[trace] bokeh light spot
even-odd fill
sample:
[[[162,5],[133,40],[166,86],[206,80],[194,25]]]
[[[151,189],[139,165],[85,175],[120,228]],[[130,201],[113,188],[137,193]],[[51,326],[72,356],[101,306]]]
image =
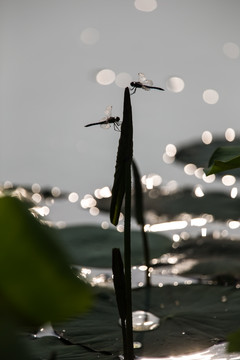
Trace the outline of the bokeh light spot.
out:
[[[62,229],[66,227],[67,225],[65,221],[57,221],[56,224],[57,228]]]
[[[51,189],[52,196],[53,195],[55,197],[59,197],[61,195],[61,191],[60,188],[59,188],[55,186]]]
[[[91,45],[93,45],[97,43],[99,39],[99,31],[97,29],[93,28],[87,28],[82,31],[80,36],[81,40],[84,44]]]
[[[41,216],[45,216],[49,215],[50,211],[50,209],[46,206],[42,206],[44,207],[36,207],[34,208],[35,212]]]
[[[69,194],[68,198],[69,202],[74,203],[78,201],[79,197],[79,195],[75,192],[73,192]]]
[[[206,237],[207,235],[207,228],[202,228],[201,231],[201,235],[202,237]]]
[[[41,186],[37,183],[32,184],[32,185],[31,189],[32,187],[32,192],[35,193],[39,193],[41,190]]]
[[[167,89],[170,91],[177,93],[183,91],[184,87],[185,87],[185,83],[184,83],[183,79],[182,79],[178,77],[171,77],[167,80],[166,85]]]
[[[208,89],[203,92],[203,100],[208,104],[212,105],[217,103],[219,99],[219,95],[217,91],[213,89]]]
[[[213,138],[213,137],[210,131],[204,131],[202,134],[202,142],[207,145],[211,143]]]
[[[94,199],[92,195],[88,194],[87,193],[81,201],[80,200],[81,207],[85,209],[95,207],[97,203],[95,199]]]
[[[203,197],[204,195],[204,193],[201,187],[202,186],[197,185],[195,188],[194,192],[196,197]]]
[[[202,177],[203,181],[207,183],[211,183],[215,181],[216,177],[215,174],[212,174],[208,176],[206,176],[205,172]]]
[[[138,11],[139,10],[145,12],[150,12],[154,11],[157,7],[157,1],[155,0],[135,0],[134,5]]]
[[[124,232],[124,226],[122,225],[118,225],[117,227],[117,231],[120,232]]]
[[[197,169],[196,165],[191,163],[190,163],[186,165],[185,164],[184,171],[187,175],[194,175],[194,174]]]
[[[186,228],[188,224],[187,221],[171,221],[169,222],[161,223],[152,225],[151,227],[151,231],[153,232],[164,231],[180,229]]]
[[[195,172],[194,171],[194,175],[199,179],[203,179],[202,178],[204,174],[203,168],[197,168]]]
[[[96,77],[96,80],[99,84],[104,85],[109,85],[113,83],[115,79],[116,76],[114,71],[110,69],[104,69],[100,71],[99,71]]]
[[[230,221],[229,220],[228,225],[230,229],[235,229],[239,228],[240,224],[239,225],[239,221]]]
[[[178,234],[174,234],[173,237],[173,241],[175,242],[179,242],[180,240],[180,236]]]
[[[156,174],[148,174],[150,175],[145,175],[141,178],[141,182],[145,185],[147,189],[153,189],[154,186],[158,186],[162,183],[162,179],[160,175]]]
[[[222,183],[226,186],[231,186],[235,184],[236,180],[236,178],[234,176],[230,175],[226,175],[222,177]]]
[[[230,196],[232,197],[230,198],[236,198],[238,194],[238,189],[235,187],[234,186],[231,190]]]
[[[228,42],[223,45],[223,53],[229,58],[233,59],[237,59],[239,57],[240,51],[239,46],[236,44],[232,42]]]
[[[118,74],[117,75],[115,81],[116,85],[122,88],[124,88],[128,86],[129,86],[129,85],[132,80],[132,78],[130,74],[123,72]]]
[[[228,128],[225,132],[225,137],[227,141],[232,142],[235,138],[235,133],[234,129],[230,128]]]
[[[177,150],[176,146],[172,144],[169,144],[167,145],[165,150],[167,155],[170,157],[174,157],[176,155],[177,151]]]
[[[191,226],[202,226],[206,225],[207,221],[206,219],[202,218],[192,218],[190,222]]]
[[[96,207],[92,207],[89,209],[89,213],[93,216],[97,216],[99,213],[99,209]]]
[[[167,164],[171,164],[175,161],[175,157],[172,157],[168,156],[165,152],[162,157],[163,161]]]
[[[40,203],[42,199],[41,195],[38,193],[34,193],[32,196],[32,200],[37,203]]]
[[[103,221],[101,224],[102,229],[108,229],[109,227],[109,223],[107,221]]]
[[[3,185],[4,189],[9,189],[13,187],[13,185],[11,181],[7,180],[8,181],[5,181]]]

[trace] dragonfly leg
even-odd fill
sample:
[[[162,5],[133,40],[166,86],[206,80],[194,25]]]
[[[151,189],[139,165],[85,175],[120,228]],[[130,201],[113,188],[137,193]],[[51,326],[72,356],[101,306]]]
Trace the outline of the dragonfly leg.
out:
[[[120,132],[121,132],[121,125],[116,123],[114,123],[114,130]]]
[[[131,91],[130,94],[131,95],[135,94],[136,90],[136,87],[131,87],[130,90]]]

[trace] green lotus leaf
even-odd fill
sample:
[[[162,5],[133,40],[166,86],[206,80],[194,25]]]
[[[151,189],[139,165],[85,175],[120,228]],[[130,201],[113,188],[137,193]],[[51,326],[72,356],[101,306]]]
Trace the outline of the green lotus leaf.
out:
[[[47,227],[43,225],[31,215],[27,208],[27,205],[16,198],[10,197],[2,197],[0,200],[0,275],[1,313],[20,318],[23,324],[29,323],[38,325],[50,320],[60,320],[81,312],[89,308],[91,301],[91,294],[88,286],[75,277],[70,269],[63,250],[59,246],[57,242],[56,233]]]
[[[171,286],[167,285],[161,288],[141,289],[133,291],[133,311],[140,310],[148,311],[160,318],[160,326],[153,331],[134,332],[134,340],[142,343],[142,348],[135,350],[135,356],[160,357],[188,354],[201,351],[213,345],[226,340],[229,333],[236,331],[239,327],[240,307],[240,290],[233,287],[212,286],[204,285],[187,285]],[[108,351],[115,356],[122,353],[121,329],[118,323],[117,307],[114,294],[109,291],[102,291],[97,294],[97,299],[93,308],[89,313],[78,317],[68,322],[55,325],[56,331],[63,334],[73,345],[66,345],[65,350],[62,342],[56,339],[50,340],[48,345],[44,339],[32,340],[31,346],[36,347],[35,351],[39,357],[46,357],[52,348],[57,354],[59,359],[73,359],[78,356],[82,359],[96,359],[97,354],[86,350],[83,356],[83,345],[99,353],[100,359],[111,359],[113,356],[101,354]],[[42,342],[42,346],[38,346],[38,342]]]
[[[208,213],[207,214],[212,214],[215,220],[228,220],[226,219],[238,220],[239,218],[240,199],[237,197],[233,199],[228,194],[218,191],[205,192],[205,195],[201,197],[196,196],[193,188],[186,187],[175,191],[167,195],[161,192],[161,188],[143,192],[144,212],[152,212],[159,216],[165,216],[166,220],[170,221],[181,217],[181,214],[186,213],[196,216]],[[109,197],[104,199],[97,199],[97,207],[104,212],[109,212],[110,205],[110,201]],[[135,213],[133,208],[132,214],[134,217]]]
[[[114,229],[103,229],[97,226],[70,226],[62,229],[56,230],[61,245],[65,247],[70,256],[70,260],[71,264],[95,267],[111,268],[112,262],[112,248],[120,248],[122,253],[124,248],[123,238],[123,234]],[[152,258],[163,254],[171,250],[172,242],[167,236],[149,233],[149,241],[150,255]],[[132,249],[132,264],[135,265],[144,264],[144,259],[141,232],[137,231],[132,231],[131,237]]]
[[[229,170],[240,168],[240,146],[231,146],[227,147],[220,147],[215,150],[210,159],[208,168],[204,170],[207,176],[208,175],[215,174]]]

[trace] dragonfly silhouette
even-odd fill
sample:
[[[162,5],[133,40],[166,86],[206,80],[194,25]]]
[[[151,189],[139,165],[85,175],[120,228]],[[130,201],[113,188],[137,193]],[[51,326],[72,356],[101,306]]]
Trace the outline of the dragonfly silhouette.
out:
[[[105,115],[99,122],[91,123],[84,126],[87,127],[98,125],[105,129],[109,129],[112,123],[114,127],[114,130],[120,131],[120,125],[121,125],[119,117],[112,117],[112,106],[107,106],[104,112]]]
[[[153,84],[152,80],[148,80],[143,73],[138,73],[138,81],[136,82],[132,82],[130,83],[131,89],[131,94],[133,94],[135,93],[137,88],[141,88],[147,91],[154,89],[164,91],[164,89],[162,88],[153,86]]]

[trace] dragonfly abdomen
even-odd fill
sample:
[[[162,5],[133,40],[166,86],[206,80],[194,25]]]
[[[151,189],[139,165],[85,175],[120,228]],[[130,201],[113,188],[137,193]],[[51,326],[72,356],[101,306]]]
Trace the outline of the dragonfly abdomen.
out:
[[[145,85],[143,86],[149,89],[154,89],[158,90],[165,91],[163,88],[152,86],[147,86]]]
[[[91,123],[84,126],[87,127],[91,127],[89,126],[99,125],[101,123],[97,122],[95,123]]]

